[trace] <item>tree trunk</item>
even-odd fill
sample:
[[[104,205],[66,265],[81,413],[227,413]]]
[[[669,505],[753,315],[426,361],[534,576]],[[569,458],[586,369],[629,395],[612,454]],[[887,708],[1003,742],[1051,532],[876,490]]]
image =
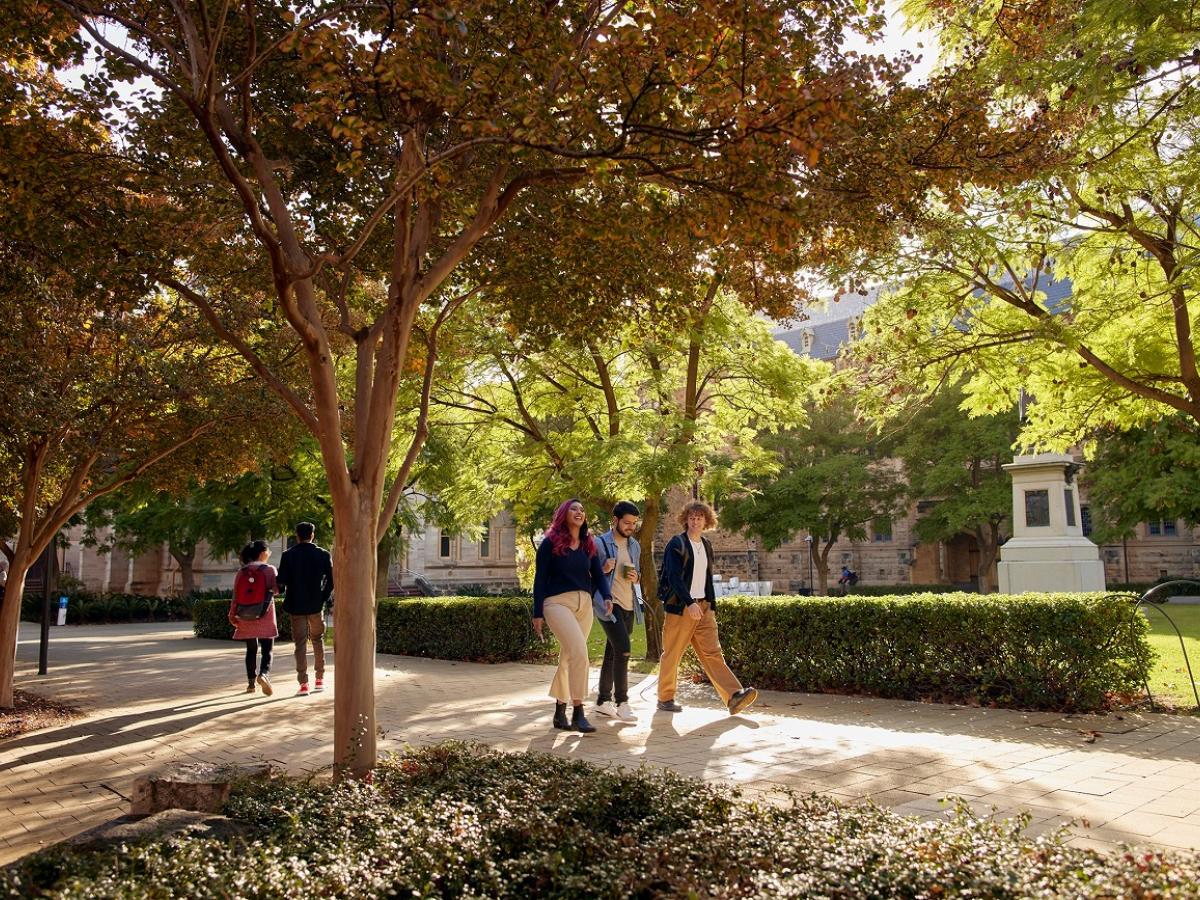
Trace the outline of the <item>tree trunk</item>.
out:
[[[637,535],[641,550],[639,575],[645,604],[645,622],[647,641],[645,659],[656,663],[662,656],[662,631],[664,619],[664,610],[657,594],[658,580],[657,567],[653,550],[655,537],[661,515],[659,495],[653,494],[646,500],[642,518],[642,524]]]
[[[181,587],[184,596],[194,593],[196,588],[194,567],[195,551],[194,547],[190,552],[185,552],[181,549],[173,546],[168,546],[169,551],[180,567]]]
[[[363,502],[348,510],[335,508],[335,539],[333,562],[335,587],[334,628],[337,647],[336,658],[334,737],[334,773],[336,778],[364,779],[376,763],[375,659],[376,531],[378,503]]]
[[[824,560],[820,559],[816,562],[818,596],[828,596],[828,567]]]
[[[9,573],[0,610],[0,708],[12,708],[14,704],[14,676],[21,607],[26,577],[33,560],[28,548],[20,540],[9,567]]]
[[[825,547],[824,551],[816,555],[815,564],[818,578],[819,596],[828,596],[829,586],[829,568],[828,557],[831,545]]]
[[[387,596],[388,590],[390,564],[392,560],[395,540],[388,534],[379,542],[376,549],[375,566],[375,583],[379,596]]]
[[[998,530],[995,525],[990,524],[976,528],[976,536],[980,554],[979,559],[978,588],[981,594],[987,594],[992,592],[993,588],[991,581],[991,567],[997,555],[999,540]]]

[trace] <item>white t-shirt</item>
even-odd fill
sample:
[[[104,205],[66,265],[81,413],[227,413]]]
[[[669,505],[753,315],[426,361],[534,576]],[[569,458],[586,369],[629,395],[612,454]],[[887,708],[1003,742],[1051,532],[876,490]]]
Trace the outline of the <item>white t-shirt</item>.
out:
[[[632,611],[634,598],[632,582],[624,575],[625,567],[633,565],[629,550],[628,539],[623,544],[614,540],[617,552],[615,569],[612,574],[611,591],[613,599],[620,607],[627,611]]]
[[[691,598],[699,600],[705,599],[705,590],[708,561],[703,541],[697,542],[693,541],[688,537],[693,556],[693,570],[690,589]]]

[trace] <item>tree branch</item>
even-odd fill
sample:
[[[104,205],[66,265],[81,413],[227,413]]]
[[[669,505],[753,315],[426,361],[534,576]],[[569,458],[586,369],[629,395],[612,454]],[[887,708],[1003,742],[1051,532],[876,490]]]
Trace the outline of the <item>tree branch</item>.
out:
[[[169,276],[160,276],[157,281],[186,297],[197,306],[216,333],[224,340],[236,349],[252,368],[297,414],[314,436],[318,435],[320,427],[317,418],[296,392],[279,378],[245,340],[226,326],[205,296],[177,279]]]

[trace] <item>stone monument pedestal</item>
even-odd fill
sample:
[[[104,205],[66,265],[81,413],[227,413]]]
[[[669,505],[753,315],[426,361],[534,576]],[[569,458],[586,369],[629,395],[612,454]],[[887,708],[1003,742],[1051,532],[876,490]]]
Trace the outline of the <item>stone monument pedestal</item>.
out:
[[[1001,593],[1105,591],[1105,576],[1098,546],[1083,536],[1078,494],[1073,477],[1082,466],[1065,454],[1042,453],[1017,456],[1013,463],[1003,466],[1013,478],[1013,535],[1000,549],[998,580]]]

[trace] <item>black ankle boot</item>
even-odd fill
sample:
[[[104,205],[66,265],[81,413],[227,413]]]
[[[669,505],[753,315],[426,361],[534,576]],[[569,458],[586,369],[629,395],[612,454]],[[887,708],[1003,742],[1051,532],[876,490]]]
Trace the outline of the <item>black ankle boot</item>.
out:
[[[572,726],[567,717],[566,712],[566,703],[556,702],[553,720],[553,725],[556,729],[565,730],[570,730]]]
[[[575,705],[573,709],[573,713],[570,727],[574,730],[583,733],[588,733],[595,732],[596,728],[586,719],[582,705]]]

